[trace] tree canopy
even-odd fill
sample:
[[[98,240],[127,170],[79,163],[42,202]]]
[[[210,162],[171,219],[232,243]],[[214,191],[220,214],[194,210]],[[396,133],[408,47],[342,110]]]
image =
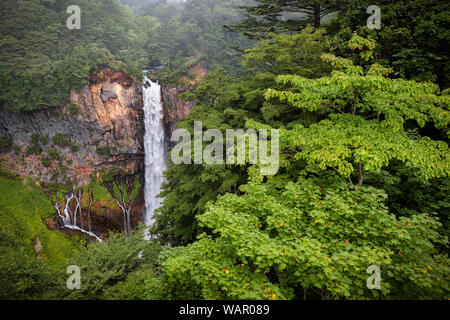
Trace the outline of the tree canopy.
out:
[[[249,181],[239,187],[239,192],[226,194],[205,206],[205,213],[195,216],[203,231],[192,244],[164,251],[161,257],[162,277],[147,282],[150,290],[164,298],[181,299],[192,297],[203,299],[287,299],[312,297],[361,299],[366,298],[440,298],[449,288],[446,279],[448,271],[447,240],[442,222],[448,219],[448,213],[432,213],[415,210],[400,211],[388,204],[389,186],[379,187],[372,178],[384,174],[391,177],[400,167],[424,181],[443,179],[448,181],[450,172],[448,143],[411,134],[405,122],[412,121],[420,128],[430,121],[437,128],[448,129],[448,96],[434,85],[386,78],[391,71],[376,64],[372,65],[365,71],[350,60],[325,54],[321,57],[336,69],[329,75],[314,80],[295,75],[277,76],[277,83],[290,86],[281,90],[267,89],[264,98],[285,101],[293,108],[299,108],[325,115],[324,119],[311,125],[295,125],[291,128],[280,127],[282,158],[280,162],[283,169],[276,176],[264,178],[254,166],[248,167]],[[380,291],[368,290],[366,268],[375,264],[384,271],[383,285]],[[267,128],[266,124],[248,119],[246,126],[250,128]],[[348,45],[356,49],[361,38],[354,36]]]
[[[256,0],[242,7],[246,13],[246,17],[241,21],[233,25],[225,26],[230,30],[242,32],[248,37],[253,38],[257,38],[264,37],[264,33],[273,32],[298,31],[304,28],[309,24],[317,28],[321,27],[322,22],[325,17],[342,9],[347,5],[347,1],[325,0],[326,1],[310,0]]]

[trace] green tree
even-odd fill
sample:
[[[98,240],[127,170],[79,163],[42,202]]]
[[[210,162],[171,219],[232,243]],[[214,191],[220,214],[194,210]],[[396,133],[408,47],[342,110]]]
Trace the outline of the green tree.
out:
[[[10,150],[12,145],[12,140],[10,136],[2,135],[4,136],[0,136],[0,152],[5,152]]]
[[[449,77],[449,55],[447,49],[450,45],[450,36],[448,31],[450,3],[444,1],[432,0],[425,1],[397,0],[385,0],[377,1],[376,5],[381,8],[381,29],[369,30],[366,26],[366,22],[369,16],[366,11],[369,6],[376,3],[364,0],[350,0],[345,10],[341,12],[334,22],[328,26],[329,30],[337,34],[343,40],[337,46],[336,55],[347,55],[346,40],[350,39],[354,31],[366,37],[370,36],[379,43],[375,52],[376,62],[391,67],[395,70],[394,76],[421,81],[432,81],[438,83],[442,89],[448,88],[450,84]]]
[[[152,271],[159,249],[157,242],[149,242],[143,238],[143,229],[141,228],[132,232],[128,238],[123,234],[110,234],[107,240],[102,243],[95,242],[90,244],[86,249],[82,250],[72,259],[71,264],[79,266],[81,270],[82,278],[82,285],[80,290],[67,291],[66,299],[90,299],[94,300],[103,299],[136,298],[143,298],[143,292],[144,282],[137,283],[136,278],[142,277],[142,273],[146,275],[152,275]]]
[[[316,78],[327,74],[331,71],[328,64],[324,63],[320,57],[331,45],[331,40],[325,34],[325,29],[317,29],[309,26],[300,32],[293,34],[268,34],[269,38],[261,41],[251,49],[246,50],[244,57],[243,65],[252,69],[258,72],[269,72],[277,75],[286,74],[293,74],[302,75],[311,78]]]
[[[304,28],[309,24],[317,28],[321,27],[322,22],[325,17],[330,14],[336,12],[345,8],[347,1],[324,0],[256,0],[256,5],[252,4],[245,6],[241,6],[246,12],[246,18],[236,24],[226,26],[228,29],[244,33],[247,37],[254,38],[264,37],[264,33],[272,32],[298,31]]]
[[[228,75],[222,70],[209,73],[204,81],[194,91],[185,93],[185,98],[196,101],[197,105],[192,109],[188,118],[178,124],[180,128],[188,129],[193,135],[194,121],[202,121],[204,130],[211,129],[218,129],[222,130],[245,127],[245,119],[253,119],[277,127],[281,125],[307,124],[317,120],[315,115],[308,111],[293,113],[291,107],[285,102],[264,100],[264,94],[268,88],[277,87],[275,72],[291,73],[296,71],[306,77],[316,77],[325,74],[330,68],[320,58],[329,40],[322,31],[308,28],[297,35],[273,36],[273,40],[266,40],[246,53],[244,60],[248,72],[238,79]],[[195,216],[204,212],[206,203],[216,200],[217,196],[226,192],[239,193],[239,186],[247,181],[246,166],[206,165],[171,165],[166,174],[167,183],[163,187],[163,205],[155,216],[155,224],[153,230],[162,242],[174,245],[181,245],[194,241],[199,229]]]
[[[58,285],[58,278],[55,277],[55,270],[33,254],[29,243],[19,235],[10,230],[2,227],[0,230],[0,265],[2,272],[0,276],[0,299],[5,300],[12,300],[19,299],[23,300],[30,299],[54,299],[58,298],[57,292],[61,292],[54,288]]]
[[[136,22],[131,12],[112,0],[105,1],[101,0],[92,1],[82,0],[75,1],[23,0],[16,1],[6,0],[1,2],[0,7],[2,14],[0,25],[1,36],[0,41],[0,108],[18,111],[30,111],[38,109],[59,106],[68,101],[70,91],[79,88],[87,83],[92,70],[109,64],[113,67],[120,68],[135,76],[141,76],[141,71],[147,63],[142,60],[142,55],[146,56],[138,42]],[[82,30],[70,30],[66,27],[67,9],[70,5],[78,5],[82,10]]]
[[[60,299],[64,292],[66,276],[64,272],[69,260],[77,251],[79,247],[74,238],[70,239],[64,234],[58,231],[48,229],[44,221],[54,215],[54,209],[46,194],[29,179],[12,175],[0,168],[0,270],[0,299],[5,300],[22,299]],[[35,247],[39,242],[40,246]]]
[[[446,251],[448,240],[442,229],[441,215],[415,210],[404,211],[388,206],[388,193],[378,186],[372,186],[366,177],[396,170],[405,170],[422,181],[440,180],[445,185],[450,173],[448,144],[422,135],[412,135],[405,124],[408,120],[420,128],[431,122],[437,129],[447,130],[449,119],[449,97],[434,84],[386,78],[391,71],[376,64],[365,71],[349,60],[326,54],[322,57],[337,69],[329,76],[313,79],[292,75],[278,76],[277,81],[291,89],[266,91],[266,98],[287,101],[293,108],[310,110],[322,114],[325,120],[309,125],[295,125],[291,128],[281,128],[281,170],[277,175],[265,178],[259,175],[258,166],[249,167],[249,182],[239,188],[239,193],[223,195],[207,206],[205,213],[197,216],[200,226],[211,231],[202,234],[190,245],[167,250],[161,255],[162,278],[147,281],[150,291],[168,298],[245,299],[339,298],[362,299],[373,298],[442,299],[448,296],[448,257]],[[367,268],[371,265],[380,266],[383,275],[381,290],[367,290]],[[261,128],[268,126],[249,120],[246,127]],[[355,36],[350,43],[350,47],[358,48],[362,40]],[[360,55],[369,60],[369,50]]]

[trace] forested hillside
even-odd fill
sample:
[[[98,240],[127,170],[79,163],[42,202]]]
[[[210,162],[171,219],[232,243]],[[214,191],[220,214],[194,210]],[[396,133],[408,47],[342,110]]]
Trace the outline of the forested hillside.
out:
[[[0,3],[0,112],[57,112],[69,106],[71,92],[101,80],[102,70],[120,71],[136,83],[142,83],[143,69],[151,70],[143,88],[156,84],[180,91],[178,98],[192,106],[187,117],[166,130],[171,135],[178,127],[193,136],[200,121],[203,133],[210,129],[225,135],[228,130],[267,130],[266,143],[279,146],[278,171],[273,175],[261,174],[262,160],[252,163],[249,153],[241,164],[195,162],[173,163],[173,145],[168,150],[168,163],[159,197],[162,201],[147,234],[135,208],[132,232],[111,232],[100,241],[47,229],[54,210],[53,198],[64,198],[61,190],[51,190],[41,181],[12,174],[1,158],[17,151],[11,135],[0,136],[0,299],[185,300],[279,300],[319,299],[448,300],[450,292],[449,239],[450,187],[450,100],[449,89],[450,5],[445,1],[379,0],[381,28],[368,27],[370,0],[337,1],[164,0],[5,0]],[[83,201],[89,203],[89,218],[91,214],[93,187],[105,206],[137,206],[144,170],[132,178],[119,169],[106,172],[94,171],[92,184],[69,191],[89,190]],[[82,9],[81,30],[66,29],[66,8],[74,3]],[[82,288],[77,290],[66,289],[67,265],[80,266]],[[381,284],[375,288],[368,286],[369,266],[381,270]],[[206,138],[197,146],[193,140],[187,144],[190,157],[200,147],[212,149]],[[113,156],[114,145],[96,148],[107,163]],[[226,139],[214,141],[218,150],[230,151]],[[204,78],[192,73],[199,64],[206,66]],[[164,100],[164,120],[172,106]],[[104,102],[107,107],[113,98],[107,97]],[[246,142],[245,132],[237,135]],[[36,146],[44,145],[37,137]],[[121,122],[110,122],[113,128]]]
[[[226,33],[221,24],[238,21],[240,13],[235,6],[236,1],[192,1],[185,5],[176,2],[156,1],[139,2],[140,6],[121,6],[115,1],[68,1],[12,0],[1,2],[2,21],[0,26],[2,36],[0,48],[1,61],[0,66],[1,80],[0,109],[32,111],[43,108],[54,108],[67,101],[70,90],[79,88],[86,83],[92,70],[107,65],[115,69],[120,69],[139,79],[142,75],[141,70],[149,66],[153,67],[164,66],[164,74],[168,75],[180,68],[187,62],[204,58],[213,63],[221,62],[225,65],[231,65],[235,58],[231,45],[240,46],[239,34]],[[78,5],[82,10],[81,30],[69,30],[65,25],[69,15],[65,12],[70,5]],[[137,16],[130,9],[135,7]]]

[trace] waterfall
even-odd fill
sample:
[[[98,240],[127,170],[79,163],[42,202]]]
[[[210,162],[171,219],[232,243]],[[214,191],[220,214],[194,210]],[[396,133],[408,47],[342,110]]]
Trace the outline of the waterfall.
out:
[[[145,184],[144,188],[145,208],[145,223],[149,228],[153,223],[153,215],[155,210],[159,207],[162,200],[157,197],[161,190],[161,185],[163,181],[163,173],[167,168],[167,159],[163,121],[163,114],[161,98],[161,88],[159,84],[150,80],[146,75],[143,84],[143,97],[144,117],[145,131],[144,138],[145,160]],[[62,213],[58,202],[54,206],[60,221],[64,228],[81,231],[93,237],[102,242],[98,236],[82,228],[82,221],[80,221],[80,226],[77,222],[77,217],[82,219],[80,202],[82,194],[70,193],[66,197],[66,203]],[[129,207],[128,209],[121,205],[120,201],[116,199],[118,205],[124,213],[124,217],[128,214],[128,222],[124,222],[125,228],[129,231]],[[70,204],[74,199],[76,202],[76,206],[74,212],[71,211]],[[151,239],[149,233],[145,231],[144,238],[147,240]],[[115,192],[108,190],[112,195]]]
[[[78,195],[75,193],[70,193],[65,197],[66,201],[64,209],[62,215],[60,208],[60,204],[57,202],[54,207],[63,226],[65,228],[82,232],[96,239],[100,242],[103,240],[93,233],[82,228],[82,222],[80,227],[77,224],[77,215],[78,213],[81,219],[81,206],[80,202],[81,198],[81,190]],[[76,203],[76,207],[74,212],[72,214],[70,207],[70,202],[75,199]]]
[[[145,186],[144,190],[146,207],[145,220],[146,226],[151,226],[154,222],[153,217],[154,211],[159,207],[162,199],[156,197],[161,191],[160,187],[163,180],[162,174],[167,168],[166,150],[164,138],[163,117],[161,97],[161,88],[158,82],[153,82],[146,76],[144,77],[143,92],[144,113],[145,133],[144,137],[145,159]],[[144,238],[149,239],[148,233],[146,233]]]

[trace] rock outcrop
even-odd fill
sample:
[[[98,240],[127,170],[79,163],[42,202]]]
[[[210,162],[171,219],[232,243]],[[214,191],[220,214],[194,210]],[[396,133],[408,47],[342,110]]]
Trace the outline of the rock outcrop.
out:
[[[58,109],[27,113],[0,112],[0,135],[8,135],[12,138],[13,148],[9,153],[0,156],[10,170],[22,176],[29,176],[36,180],[48,183],[72,181],[75,186],[81,186],[90,182],[92,174],[102,169],[119,168],[129,174],[134,174],[142,170],[144,153],[143,148],[143,119],[141,87],[125,74],[121,72],[105,69],[91,76],[89,83],[80,90],[71,92],[70,103]]]
[[[140,176],[137,196],[131,206],[131,226],[135,226],[144,219],[145,207],[143,192],[144,152],[143,142],[144,130],[142,87],[124,73],[106,68],[90,76],[88,84],[77,91],[71,91],[69,103],[58,108],[29,113],[0,112],[0,136],[9,136],[12,141],[12,148],[8,151],[0,154],[3,165],[10,171],[24,177],[31,177],[54,197],[60,186],[73,186],[67,192],[79,190],[81,209],[77,225],[100,236],[111,230],[123,231],[123,212],[112,198],[103,192],[104,199],[94,199],[91,188],[86,189],[87,185],[106,174],[108,176],[130,176],[134,179]],[[181,100],[180,95],[187,90],[192,90],[208,73],[207,63],[201,62],[189,69],[189,74],[181,77],[176,85],[162,87],[163,108],[166,136],[170,137],[178,122],[188,116],[195,102]],[[58,229],[62,227],[55,212],[55,219],[45,219],[49,229]],[[66,203],[60,199],[58,203],[61,213]],[[64,228],[64,232],[81,234],[75,230]],[[70,205],[72,213],[76,210],[74,201]],[[58,193],[58,197],[64,198],[64,194]]]
[[[177,85],[162,86],[162,92],[164,119],[166,131],[166,136],[170,137],[172,133],[176,128],[176,123],[189,115],[192,108],[196,103],[193,101],[186,101],[180,98],[180,95],[189,90],[193,90],[198,83],[204,79],[208,71],[208,65],[203,60],[189,69],[189,77],[185,75],[181,76]]]
[[[140,177],[140,184],[137,197],[131,207],[131,223],[133,227],[143,220],[145,207],[143,194],[144,152],[143,143],[144,123],[143,119],[142,92],[141,86],[124,73],[107,68],[90,76],[89,83],[77,91],[71,91],[70,100],[66,105],[57,108],[29,113],[17,113],[1,111],[0,116],[0,136],[9,136],[13,142],[11,150],[0,155],[4,167],[20,176],[32,178],[49,193],[50,198],[54,198],[56,191],[61,198],[60,186],[65,186],[64,192],[70,192],[66,185],[72,185],[73,191],[78,190],[82,193],[81,206],[81,219],[77,224],[86,230],[90,230],[99,236],[111,230],[123,231],[122,212],[113,199],[91,201],[91,193],[80,189],[103,175],[113,175],[118,173],[124,176]],[[54,219],[45,219],[49,229],[59,229],[57,214]],[[83,234],[65,227],[64,232]],[[60,202],[61,211],[66,203]]]

